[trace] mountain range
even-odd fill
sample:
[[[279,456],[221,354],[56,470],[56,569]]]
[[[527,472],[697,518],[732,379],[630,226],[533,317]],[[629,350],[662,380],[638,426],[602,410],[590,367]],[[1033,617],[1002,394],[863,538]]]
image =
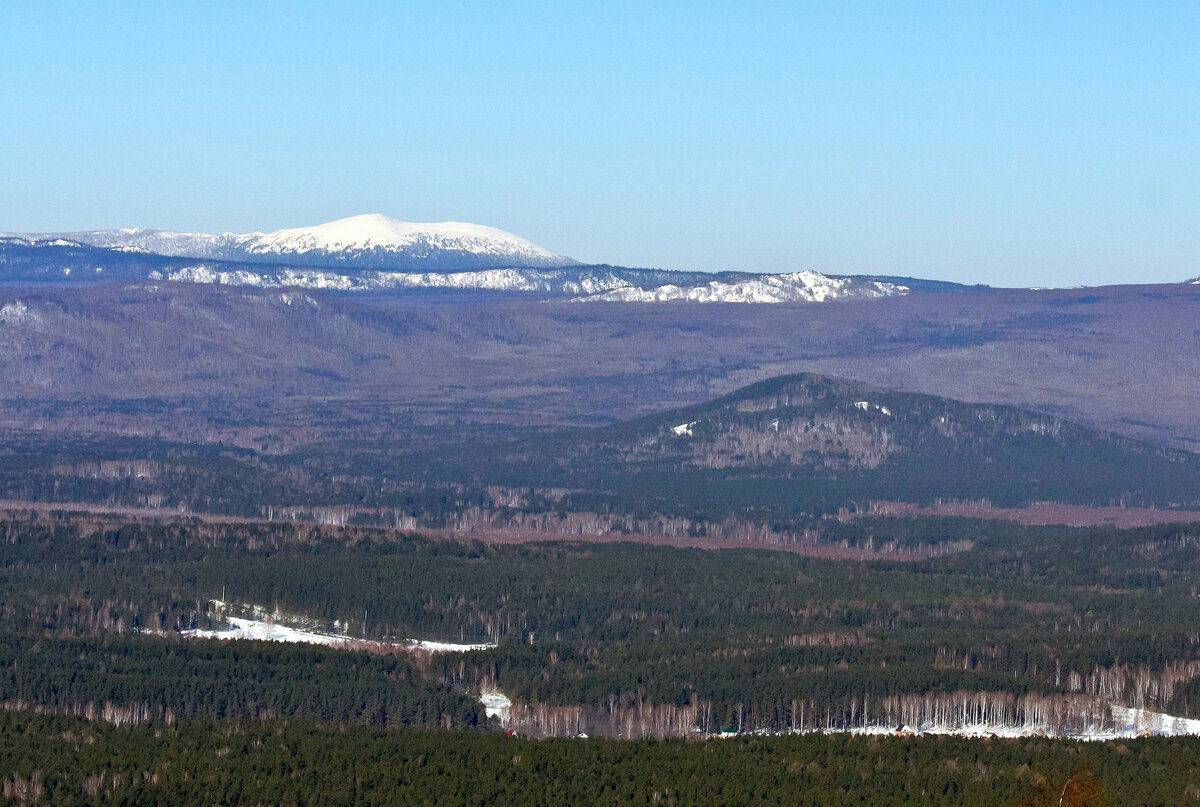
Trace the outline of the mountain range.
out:
[[[409,223],[374,214],[351,217],[311,227],[291,228],[268,233],[210,235],[145,229],[127,229],[56,233],[25,233],[0,236],[0,280],[74,282],[111,279],[168,281],[263,287],[290,287],[352,292],[403,291],[425,289],[521,293],[583,301],[657,302],[670,301],[758,303],[813,302],[904,295],[910,287],[889,279],[827,276],[815,271],[780,273],[705,273],[584,265],[499,229],[461,222]]]
[[[313,266],[345,266],[353,268],[390,268],[410,262],[453,262],[465,269],[498,266],[562,266],[578,263],[564,256],[557,255],[515,235],[492,227],[460,222],[424,223],[403,222],[376,213],[345,218],[310,227],[289,228],[267,233],[221,234],[188,233],[141,228],[23,235],[28,242],[64,245],[71,243],[122,250],[133,250],[174,257],[202,258],[257,263],[278,263],[282,258],[292,263]]]

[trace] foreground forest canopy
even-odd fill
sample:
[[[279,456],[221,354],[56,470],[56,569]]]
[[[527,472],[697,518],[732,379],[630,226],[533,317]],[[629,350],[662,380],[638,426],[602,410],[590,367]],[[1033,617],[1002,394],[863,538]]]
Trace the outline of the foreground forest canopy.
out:
[[[1102,787],[1105,800],[1067,801],[1072,805],[1182,805],[1200,801],[1200,739],[1150,739],[1100,743],[1039,739],[973,741],[950,737],[878,738],[818,735],[723,740],[700,743],[677,741],[536,741],[457,732],[383,731],[361,727],[345,728],[294,721],[193,723],[167,727],[113,727],[69,718],[0,714],[0,771],[4,771],[4,803],[98,804],[119,803],[328,805],[358,803],[556,806],[648,804],[681,805],[898,805],[998,807],[1054,805],[1071,775],[1088,777]],[[1042,802],[1036,796],[1053,791],[1053,801]]]

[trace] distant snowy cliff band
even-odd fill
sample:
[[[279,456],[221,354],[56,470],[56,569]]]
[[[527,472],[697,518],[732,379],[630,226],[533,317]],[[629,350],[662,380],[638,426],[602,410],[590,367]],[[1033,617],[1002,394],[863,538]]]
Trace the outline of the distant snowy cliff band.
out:
[[[732,281],[715,280],[702,285],[680,286],[669,284],[656,288],[644,289],[628,285],[577,299],[583,301],[654,302],[681,300],[697,302],[777,303],[788,302],[820,302],[837,299],[893,296],[907,293],[907,287],[891,283],[860,278],[832,278],[813,271],[758,276]]]

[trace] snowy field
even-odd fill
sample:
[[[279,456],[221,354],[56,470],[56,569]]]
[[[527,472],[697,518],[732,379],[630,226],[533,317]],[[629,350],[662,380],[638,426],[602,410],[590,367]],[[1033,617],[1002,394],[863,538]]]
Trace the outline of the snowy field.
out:
[[[273,620],[226,617],[230,627],[225,629],[209,630],[195,629],[181,632],[186,636],[196,638],[213,638],[225,640],[254,640],[314,644],[332,646],[350,646],[358,648],[409,649],[430,652],[462,652],[493,648],[494,644],[465,644],[412,639],[401,642],[390,642],[360,639],[340,634],[325,633],[286,625]],[[223,604],[217,601],[218,608]]]
[[[228,617],[230,628],[222,630],[191,630],[182,632],[186,637],[203,638],[254,640],[329,645],[342,645],[349,644],[351,640],[347,637],[317,633],[289,627],[277,623],[232,617]]]
[[[482,693],[480,699],[484,707],[487,717],[498,717],[503,722],[507,722],[510,715],[510,710],[513,702],[506,696],[496,691]]]

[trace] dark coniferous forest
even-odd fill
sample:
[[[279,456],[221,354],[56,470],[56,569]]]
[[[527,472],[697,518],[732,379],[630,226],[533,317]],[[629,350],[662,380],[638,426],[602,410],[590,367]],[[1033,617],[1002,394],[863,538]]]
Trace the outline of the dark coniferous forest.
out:
[[[677,803],[886,803],[1012,803],[1088,764],[1113,796],[1143,803],[1177,804],[1200,787],[1181,760],[1194,751],[1191,739],[1128,739],[1103,743],[986,737],[1007,728],[1063,735],[1115,728],[1130,708],[1200,718],[1200,664],[1196,663],[1198,535],[1185,524],[1135,529],[1044,527],[955,519],[855,519],[835,523],[839,545],[956,537],[971,547],[925,560],[827,559],[764,549],[707,550],[622,543],[563,542],[499,545],[364,527],[146,520],[8,511],[0,524],[4,550],[0,700],[8,711],[7,747],[7,798],[197,800],[219,789],[232,801],[295,803],[348,797],[390,803],[412,798],[584,803],[656,798]],[[230,616],[261,618],[347,638],[336,647],[187,638],[186,630],[221,628]],[[863,730],[887,734],[899,724],[987,727],[982,738],[861,736]],[[424,653],[405,646],[411,638],[491,645],[470,652]],[[505,716],[488,718],[478,697],[500,691],[513,701]],[[257,778],[260,771],[306,770],[301,778]],[[700,739],[725,733],[748,739]]]

